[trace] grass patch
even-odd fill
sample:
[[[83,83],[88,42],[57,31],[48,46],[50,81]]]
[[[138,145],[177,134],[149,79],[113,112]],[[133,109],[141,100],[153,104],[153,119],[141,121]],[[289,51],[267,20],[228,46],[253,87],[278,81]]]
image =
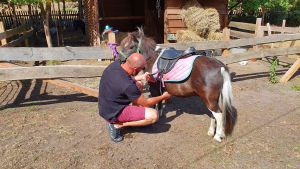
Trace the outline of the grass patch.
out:
[[[55,60],[49,60],[51,61],[47,61],[47,65],[60,65],[61,63],[61,61]]]
[[[291,89],[296,91],[300,91],[300,85],[293,85],[291,88]]]

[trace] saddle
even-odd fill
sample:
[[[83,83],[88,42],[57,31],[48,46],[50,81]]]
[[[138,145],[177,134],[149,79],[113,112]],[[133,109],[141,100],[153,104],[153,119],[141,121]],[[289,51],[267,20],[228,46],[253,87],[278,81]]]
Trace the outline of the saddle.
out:
[[[165,74],[172,70],[172,69],[177,61],[181,58],[187,57],[195,54],[196,53],[196,49],[194,47],[190,47],[186,50],[176,50],[175,48],[171,47],[170,47],[163,50],[158,58],[157,64],[158,72]]]

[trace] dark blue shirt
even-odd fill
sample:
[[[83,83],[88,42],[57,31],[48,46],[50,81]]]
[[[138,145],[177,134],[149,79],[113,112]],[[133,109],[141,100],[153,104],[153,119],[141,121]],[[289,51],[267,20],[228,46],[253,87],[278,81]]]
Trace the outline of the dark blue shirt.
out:
[[[141,91],[137,88],[135,80],[125,72],[125,71],[120,65],[119,61],[115,61],[107,67],[104,71],[100,81],[99,90],[99,97],[98,101],[99,111],[100,116],[110,122],[113,122],[117,120],[117,117],[122,110],[134,100],[141,96]]]

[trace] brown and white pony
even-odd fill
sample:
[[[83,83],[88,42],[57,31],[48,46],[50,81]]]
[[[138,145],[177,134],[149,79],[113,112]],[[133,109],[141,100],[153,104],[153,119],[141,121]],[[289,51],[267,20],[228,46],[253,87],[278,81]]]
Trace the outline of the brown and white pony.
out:
[[[214,136],[215,141],[221,142],[224,137],[225,139],[225,132],[227,135],[232,133],[237,117],[236,110],[232,105],[232,97],[233,99],[230,74],[226,66],[215,58],[202,56],[195,59],[193,66],[192,71],[188,79],[180,83],[165,83],[165,90],[169,92],[171,95],[183,97],[194,96],[199,96],[211,113],[212,113],[210,126],[208,130],[208,136]],[[122,49],[120,53],[124,56],[128,56],[133,53],[138,51],[147,59],[146,72],[151,72],[154,63],[160,53],[156,50],[156,43],[150,38],[145,36],[143,30],[139,29],[138,31],[129,33],[127,37],[123,39],[120,45]],[[149,83],[151,95],[156,96],[161,93],[159,91],[161,82]]]

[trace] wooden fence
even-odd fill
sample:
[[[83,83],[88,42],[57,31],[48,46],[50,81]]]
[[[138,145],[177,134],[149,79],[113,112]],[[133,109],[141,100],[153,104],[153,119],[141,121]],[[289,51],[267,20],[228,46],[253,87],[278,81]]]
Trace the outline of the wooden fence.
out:
[[[24,25],[11,29],[5,31],[4,27],[3,22],[0,21],[0,46],[3,47],[13,47],[18,45],[22,43],[23,42],[25,42],[25,46],[29,46],[28,38],[33,35],[33,28],[30,27],[26,25]],[[18,36],[18,38],[9,42],[8,41],[7,39],[15,36]]]
[[[31,48],[22,47],[18,48],[0,48],[0,61],[11,61],[15,60],[20,61],[54,60],[69,60],[92,59],[111,59],[112,54],[109,48],[91,47],[64,47],[42,48]],[[38,69],[33,67],[24,69],[23,67],[22,72],[23,76],[11,75],[19,73],[21,69],[9,70],[0,69],[0,79],[3,80],[40,79],[46,78],[71,77],[95,77],[95,72],[98,72],[100,77],[101,74],[98,67],[90,66],[92,67],[64,66],[55,66],[49,67],[45,66]],[[300,39],[300,34],[294,34],[290,35],[286,34],[282,34],[278,35],[273,35],[269,37],[241,39],[225,41],[217,41],[185,43],[161,44],[158,46],[165,47],[172,46],[178,49],[185,49],[190,46],[194,46],[197,50],[220,49],[252,45],[258,45],[268,43],[297,40]],[[215,57],[227,64],[228,64],[244,60],[248,60],[252,58],[261,58],[269,56],[277,56],[300,53],[300,47],[290,47],[288,48],[260,49],[249,52],[237,54],[232,54],[227,57]],[[47,77],[39,75],[33,75],[33,73],[28,73],[38,71],[40,73],[44,71],[47,72]],[[73,69],[73,74],[67,71],[63,71],[66,69]],[[4,75],[10,72],[11,76]],[[91,70],[95,68],[95,71]]]
[[[2,20],[6,29],[9,29],[13,27],[14,23],[16,21],[15,25],[19,25],[23,22],[30,26],[42,27],[42,20],[41,13],[38,11],[33,11],[30,13],[27,11],[17,11],[15,17],[12,12],[0,12],[0,21]],[[77,19],[78,19],[78,11],[66,11],[66,12],[65,16],[63,12],[61,12],[62,20],[62,25],[66,27],[72,27],[73,25],[73,21]],[[52,11],[51,14],[50,26],[52,26],[56,25],[59,20],[59,12],[57,11]]]
[[[289,34],[296,33],[300,33],[300,27],[287,27],[285,26],[286,22],[285,20],[282,21],[282,25],[281,27],[268,24],[265,26],[263,26],[261,22],[262,22],[261,18],[257,18],[256,23],[256,24],[249,23],[237,22],[231,21],[229,25],[230,31],[230,36],[236,38],[246,38],[257,37],[261,37],[265,34],[268,34],[268,32],[272,32],[270,33],[275,34],[282,33],[280,34],[287,33],[291,33]]]

